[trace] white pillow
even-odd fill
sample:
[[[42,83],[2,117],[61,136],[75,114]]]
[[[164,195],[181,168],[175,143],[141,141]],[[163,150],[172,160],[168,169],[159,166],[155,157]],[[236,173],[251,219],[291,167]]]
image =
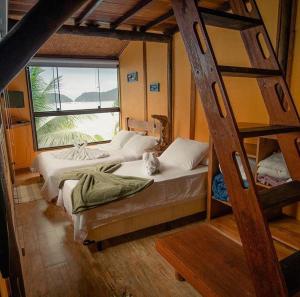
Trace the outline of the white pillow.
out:
[[[125,151],[139,158],[142,156],[145,151],[150,149],[154,147],[157,143],[157,138],[156,138],[152,136],[144,136],[136,134],[134,136],[130,138],[123,148]]]
[[[118,148],[122,148],[128,140],[136,134],[134,131],[130,131],[122,130],[115,135],[111,141],[111,143],[114,147]]]
[[[173,166],[178,167],[185,170],[191,170],[195,168],[207,155],[209,146],[208,143],[202,143],[197,141],[179,138],[177,138],[163,153],[160,157],[160,161],[169,165]]]

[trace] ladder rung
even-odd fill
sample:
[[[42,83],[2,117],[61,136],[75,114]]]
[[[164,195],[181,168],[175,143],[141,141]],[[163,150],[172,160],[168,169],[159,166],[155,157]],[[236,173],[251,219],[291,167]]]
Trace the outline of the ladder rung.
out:
[[[296,132],[300,132],[300,127],[298,126],[291,126],[271,125],[267,125],[265,126],[258,126],[250,127],[240,128],[240,133],[241,137],[246,138],[257,137],[262,136],[273,135],[289,133]]]
[[[200,12],[206,24],[209,25],[225,28],[237,30],[242,30],[257,26],[262,25],[262,21],[258,19],[251,18],[238,15],[217,10],[210,9],[206,8],[199,8],[199,12]]]
[[[296,202],[300,200],[300,181],[292,181],[287,183],[265,190],[261,191],[259,194],[260,200],[262,204],[264,209],[267,209],[283,207]]]
[[[289,294],[289,296],[293,296],[294,295],[298,292],[300,291],[300,251],[297,251],[297,252],[282,260],[280,263],[284,277],[285,279]]]
[[[267,77],[279,76],[282,74],[280,70],[271,70],[267,69],[251,68],[244,67],[226,66],[219,66],[218,68],[222,75],[236,77],[254,77],[252,78]]]

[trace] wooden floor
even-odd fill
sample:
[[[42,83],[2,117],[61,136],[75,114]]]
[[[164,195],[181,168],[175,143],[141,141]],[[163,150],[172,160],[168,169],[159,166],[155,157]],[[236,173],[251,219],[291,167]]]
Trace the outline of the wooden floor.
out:
[[[16,205],[17,224],[22,246],[25,250],[25,255],[22,259],[24,271],[24,277],[27,297],[44,297],[48,296],[63,297],[113,296],[180,297],[188,296],[189,297],[200,296],[188,283],[175,280],[173,268],[156,252],[154,239],[162,235],[160,234],[151,236],[123,243],[106,249],[102,252],[93,253],[86,247],[73,241],[73,228],[65,213],[61,209],[42,200]]]

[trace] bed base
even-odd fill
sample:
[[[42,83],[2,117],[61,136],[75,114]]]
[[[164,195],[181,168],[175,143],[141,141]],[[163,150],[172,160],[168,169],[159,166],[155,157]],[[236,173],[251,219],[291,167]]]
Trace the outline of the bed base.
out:
[[[168,228],[172,228],[171,222],[175,221],[179,219],[202,213],[206,211],[206,199],[202,197],[195,199],[180,201],[167,205],[141,211],[125,216],[121,216],[111,221],[107,222],[95,229],[89,231],[87,238],[84,242],[85,245],[91,246],[96,244],[97,250],[103,250],[105,246],[103,241],[121,236],[127,234],[134,233],[134,232],[163,224],[170,223]]]

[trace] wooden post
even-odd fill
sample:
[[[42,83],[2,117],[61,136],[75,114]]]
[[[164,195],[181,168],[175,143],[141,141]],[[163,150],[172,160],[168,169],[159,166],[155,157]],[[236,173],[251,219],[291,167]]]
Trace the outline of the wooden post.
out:
[[[64,22],[86,2],[86,0],[40,0],[11,30],[0,43],[0,63],[1,67],[0,74],[0,91],[2,91],[6,86],[26,65],[43,44],[49,39],[51,35],[55,33]]]
[[[279,62],[282,68],[286,74],[286,77],[289,78],[288,67],[291,66],[289,63],[293,53],[294,37],[295,26],[297,10],[297,0],[280,0],[279,7],[279,19],[278,23],[277,44],[277,53]]]
[[[0,38],[4,38],[3,37],[7,32],[7,26],[8,8],[8,0],[2,0],[0,4]]]

